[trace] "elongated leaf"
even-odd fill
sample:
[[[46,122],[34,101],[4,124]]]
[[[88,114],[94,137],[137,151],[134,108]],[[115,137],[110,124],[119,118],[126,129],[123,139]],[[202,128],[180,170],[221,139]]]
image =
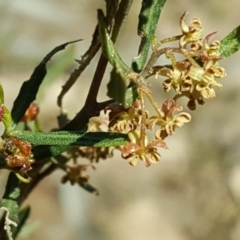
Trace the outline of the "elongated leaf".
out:
[[[19,215],[19,223],[17,227],[12,227],[12,231],[13,239],[17,239],[16,238],[25,224],[30,214],[30,207],[28,206],[20,210]]]
[[[4,125],[5,129],[5,134],[10,134],[12,130],[13,126],[13,123],[10,111],[4,106],[3,105],[4,113],[2,121]]]
[[[29,106],[36,98],[39,88],[43,81],[47,73],[47,69],[46,66],[47,62],[51,59],[54,54],[62,50],[68,45],[76,42],[81,40],[77,40],[77,41],[68,42],[61,45],[53,49],[50,53],[46,55],[40,63],[34,70],[34,71],[31,76],[30,79],[24,82],[16,99],[14,102],[13,108],[11,112],[12,116],[12,118],[15,124],[18,124],[21,119],[25,113]]]
[[[112,34],[112,41],[115,43],[118,37],[119,33],[120,33],[124,23],[125,23],[126,19],[129,14],[129,12],[131,8],[133,0],[121,0],[121,3],[120,1],[119,5],[115,19],[115,22]]]
[[[127,88],[127,82],[122,80],[121,76],[118,74],[115,68],[113,68],[112,72],[111,70],[110,80],[107,86],[108,91],[107,92],[107,96],[114,99],[115,100],[119,103],[124,103],[124,98]]]
[[[18,131],[14,131],[11,135],[21,139],[29,142],[35,145],[42,145],[75,146],[87,146],[102,147],[115,146],[122,145],[128,142],[128,138],[127,134],[116,133],[100,132],[81,132],[83,131],[75,132],[64,131],[52,132],[38,132]]]
[[[51,85],[54,81],[58,79],[71,69],[73,65],[73,60],[75,57],[75,55],[76,51],[75,46],[71,45],[60,54],[62,55],[58,57],[51,62],[51,66],[48,70],[46,77],[45,77],[37,96],[37,101],[40,102],[41,102],[44,97],[45,97],[46,91]]]
[[[33,151],[34,158],[36,161],[40,161],[45,159],[48,158],[52,157],[57,156],[71,148],[71,146],[45,146],[39,145],[35,147],[34,146]]]
[[[138,98],[138,94],[137,87],[132,83],[127,84],[129,83],[127,81],[123,81],[121,75],[117,72],[115,68],[113,68],[113,69],[110,76],[110,80],[107,86],[108,91],[107,92],[107,96],[108,96],[113,99],[117,102],[119,103],[126,109],[133,105],[133,104],[136,100]]]
[[[101,10],[99,10],[98,13],[99,29],[99,33],[102,45],[103,52],[105,56],[114,68],[111,74],[111,78],[108,86],[108,90],[107,95],[123,105],[123,107],[127,108],[131,106],[138,96],[137,91],[134,91],[135,87],[128,87],[129,83],[127,79],[127,75],[132,71],[123,61],[116,50],[112,41],[106,29],[104,16]]]
[[[132,65],[132,69],[136,72],[141,72],[146,62],[151,42],[155,33],[159,18],[163,7],[166,1],[167,0],[142,0],[142,5],[141,10],[139,16],[138,30],[138,34],[141,38],[141,41],[139,49],[138,55],[133,61]]]
[[[14,173],[10,173],[8,180],[3,198],[0,205],[0,209],[6,211],[5,222],[5,228],[7,235],[9,239],[13,239],[12,236],[11,225],[17,227],[19,220],[19,214],[18,199],[20,195],[19,182]]]
[[[4,125],[5,129],[5,133],[7,133],[11,131],[12,129],[12,121],[11,114],[7,107],[4,104],[4,92],[1,82],[0,85],[0,121],[2,121]]]
[[[138,97],[138,93],[137,86],[133,85],[135,84],[130,84],[130,86],[128,87],[124,96],[124,99],[122,104],[124,108],[128,108],[131,107]]]
[[[0,104],[4,104],[4,92],[1,82],[0,85]]]
[[[99,195],[99,193],[97,189],[88,183],[81,183],[83,184],[79,184],[83,189],[90,193],[96,193],[94,194]]]
[[[236,52],[240,49],[240,26],[239,26],[236,28],[223,39],[222,38],[221,43],[220,52],[222,57],[226,57],[225,58],[230,56]]]
[[[37,132],[34,133],[30,132],[22,132],[14,131],[12,135],[18,137],[22,139],[30,142],[34,145],[36,145],[33,150],[34,158],[37,162],[47,158],[59,155],[64,152],[68,150],[72,146],[86,146],[103,147],[116,146],[124,144],[128,141],[128,136],[125,134],[116,133],[98,132],[66,132],[68,131],[56,132],[45,133]]]
[[[127,74],[128,74],[132,71],[131,70],[123,61],[117,52],[111,39],[108,33],[106,28],[104,15],[102,11],[100,10],[98,10],[98,14],[99,30],[100,40],[102,45],[102,49],[105,56],[111,64],[113,66],[123,79],[124,80]]]

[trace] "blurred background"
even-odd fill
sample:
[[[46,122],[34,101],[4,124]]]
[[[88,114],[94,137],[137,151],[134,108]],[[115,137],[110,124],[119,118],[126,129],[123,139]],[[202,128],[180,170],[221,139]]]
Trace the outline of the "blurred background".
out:
[[[32,213],[27,225],[19,239],[25,240],[32,239],[36,240],[49,239],[120,240],[124,239],[133,240],[240,240],[240,234],[240,126],[239,63],[240,53],[220,62],[228,72],[227,78],[220,80],[224,87],[217,91],[217,97],[212,101],[207,101],[204,106],[197,106],[197,111],[192,112],[192,121],[176,131],[175,135],[167,139],[169,150],[161,150],[161,162],[147,168],[140,161],[136,167],[131,167],[116,150],[114,159],[109,159],[96,164],[96,170],[91,170],[86,173],[91,176],[90,183],[99,190],[100,195],[96,196],[85,191],[77,186],[63,185],[59,182],[64,172],[58,171],[40,183],[24,204],[32,206]],[[40,121],[43,130],[47,131],[57,126],[56,116],[60,113],[56,103],[56,98],[69,74],[77,65],[72,59],[80,59],[89,45],[96,23],[96,10],[104,7],[104,0],[22,0],[0,0],[0,80],[4,87],[7,107],[11,107],[22,83],[29,78],[33,70],[43,57],[56,46],[66,42],[81,38],[85,40],[75,44],[55,56],[49,64],[49,74],[37,98],[41,108]],[[218,34],[212,39],[221,39],[240,23],[239,11],[240,2],[233,0],[224,1],[212,0],[197,1],[193,0],[168,0],[161,16],[157,33],[157,40],[180,34],[179,19],[186,10],[190,12],[186,20],[189,24],[192,17],[200,17],[204,28],[204,36],[217,30]],[[140,39],[137,35],[138,14],[141,6],[141,0],[135,0],[117,45],[118,50],[125,61],[130,65],[132,58],[136,56]],[[64,107],[72,118],[83,105],[99,55],[98,55],[64,99]],[[151,81],[154,96],[159,96],[160,105],[165,97],[159,79]],[[106,84],[109,78],[109,71],[107,71],[98,100],[106,100]],[[3,170],[0,175],[0,191],[4,191],[6,180],[6,174]]]

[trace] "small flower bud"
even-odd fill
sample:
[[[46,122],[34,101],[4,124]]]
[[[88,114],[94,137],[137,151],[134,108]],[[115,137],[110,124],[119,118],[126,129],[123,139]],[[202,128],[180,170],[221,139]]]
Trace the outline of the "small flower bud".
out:
[[[35,120],[38,116],[39,112],[39,108],[37,104],[35,103],[31,103],[29,107],[21,120],[22,122],[26,122]]]

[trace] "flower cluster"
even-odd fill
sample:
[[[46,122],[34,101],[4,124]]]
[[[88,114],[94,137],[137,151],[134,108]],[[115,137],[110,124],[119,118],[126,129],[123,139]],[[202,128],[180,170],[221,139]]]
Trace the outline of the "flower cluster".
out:
[[[182,33],[180,40],[180,47],[182,48],[186,46],[188,44],[190,44],[191,50],[199,50],[202,46],[201,42],[202,32],[203,29],[202,28],[201,22],[199,18],[193,18],[189,26],[184,22],[186,15],[189,12],[185,12],[180,19],[180,25]]]
[[[32,147],[30,143],[22,140],[16,137],[8,137],[10,138],[5,138],[2,140],[1,147],[1,152],[5,158],[6,164],[8,167],[13,168],[18,168],[19,172],[23,172],[25,173],[29,170],[31,169],[31,164],[35,163],[34,162],[32,151]]]
[[[123,109],[117,113],[115,112],[116,106],[112,107],[109,114],[109,130],[128,133],[129,138],[130,142],[122,147],[122,158],[129,160],[129,163],[134,166],[137,164],[137,159],[141,160],[148,166],[159,161],[161,156],[157,150],[157,146],[166,149],[167,149],[167,144],[163,141],[168,135],[172,135],[177,127],[181,127],[185,123],[190,122],[191,116],[187,113],[182,112],[178,114],[174,115],[174,111],[181,111],[182,107],[176,103],[173,99],[167,99],[163,104],[161,109],[159,109],[159,115],[149,116],[148,111],[141,109],[140,101],[137,100],[131,107],[127,109]],[[156,125],[159,129],[156,131],[155,138],[150,142],[144,130],[153,130]],[[124,125],[124,129],[120,127]],[[119,111],[121,108],[119,105]]]
[[[89,177],[89,176],[84,174],[88,167],[93,167],[91,168],[95,169],[93,166],[88,164],[89,165],[83,165],[69,166],[65,166],[66,172],[67,172],[66,175],[63,176],[61,182],[64,183],[68,182],[69,181],[71,185],[77,184],[76,183],[80,185],[88,183]]]
[[[202,42],[202,28],[200,20],[197,18],[192,19],[190,26],[187,26],[184,21],[186,13],[181,18],[180,24],[181,26],[182,34],[179,40],[179,52],[187,59],[179,62],[176,62],[173,52],[169,49],[166,54],[171,60],[172,64],[172,68],[164,67],[154,74],[167,77],[163,83],[163,88],[167,93],[170,89],[174,89],[176,93],[175,100],[185,95],[189,100],[188,105],[189,109],[194,110],[196,109],[196,102],[203,104],[205,99],[211,99],[217,96],[213,87],[220,88],[223,86],[216,80],[226,76],[226,70],[220,66],[219,61],[221,58],[219,51],[220,47],[220,41],[214,41],[210,44],[209,41],[210,37],[216,33],[209,34]]]
[[[148,111],[141,109],[140,101],[136,101],[130,108],[125,109],[120,105],[116,103],[111,105],[107,108],[106,107],[105,112],[110,109],[109,116],[109,121],[110,121],[108,126],[110,131],[113,132],[117,132],[128,133],[129,131],[133,131],[137,129],[137,127],[141,124],[143,113],[147,118],[149,114]]]
[[[38,116],[40,110],[37,104],[33,102],[32,102],[24,115],[21,120],[22,122],[26,122],[36,120]]]
[[[100,159],[105,159],[110,158],[114,155],[113,154],[114,147],[72,147],[72,148],[67,151],[69,152],[67,152],[71,159],[73,159],[74,163],[77,164],[77,160],[80,158],[84,158],[88,159],[91,163],[94,163],[99,162]],[[92,118],[91,118],[88,124],[88,131],[90,132],[94,132],[107,131],[108,127],[108,120],[107,120],[102,117],[94,117]]]
[[[157,150],[157,147],[159,147],[167,149],[167,145],[166,144],[163,140],[159,139],[154,140],[150,142],[149,143],[148,138],[149,137],[145,136],[144,143],[141,142],[140,133],[141,132],[139,130],[128,132],[129,138],[131,142],[122,147],[122,157],[125,159],[129,160],[129,163],[133,166],[137,165],[137,160],[139,159],[143,161],[147,167],[151,165],[153,163],[155,163],[159,161],[161,156]]]
[[[161,117],[157,116],[153,116],[149,118],[146,122],[147,126],[147,128],[153,130],[154,126],[156,125],[160,127],[156,132],[155,134],[155,138],[158,139],[165,139],[166,137],[175,133],[175,129],[181,127],[186,123],[190,122],[191,118],[191,115],[185,112],[182,112],[178,114],[174,115],[173,113],[176,111],[181,111],[183,107],[178,104],[172,99],[167,99],[163,104],[161,109],[163,113]]]
[[[76,163],[78,158],[80,157],[82,158],[86,158],[92,163],[96,162],[97,163],[98,163],[100,159],[106,160],[105,159],[113,157],[113,153],[114,147],[77,147],[73,147],[67,152],[74,161]]]
[[[143,71],[139,73],[131,72],[127,78],[137,86],[139,97],[131,107],[125,109],[119,104],[114,104],[108,107],[109,113],[109,131],[127,133],[129,137],[130,142],[122,147],[122,157],[128,160],[131,165],[135,166],[138,160],[143,161],[147,167],[160,160],[161,155],[157,150],[158,146],[167,150],[165,139],[169,136],[175,133],[176,129],[191,121],[191,115],[183,111],[183,107],[176,102],[181,97],[187,97],[189,101],[187,106],[191,110],[196,109],[196,102],[203,104],[205,99],[213,99],[216,95],[214,87],[221,88],[222,86],[217,80],[226,76],[226,71],[218,64],[221,57],[219,53],[220,45],[220,41],[209,42],[210,37],[215,33],[210,34],[202,41],[202,26],[200,21],[197,17],[192,19],[189,26],[185,22],[185,17],[187,13],[184,13],[180,20],[181,34],[177,36],[154,43],[151,57]],[[150,87],[146,79],[151,75],[167,77],[163,82],[163,89],[167,92],[174,88],[176,95],[171,99],[167,99],[160,108],[152,95]],[[167,66],[154,66],[159,56],[164,54],[171,62],[171,67]],[[146,96],[156,113],[150,116],[149,112],[145,107],[144,99]],[[172,47],[160,48],[164,43],[178,40],[179,47],[174,48]],[[150,140],[147,131],[155,131],[154,139]],[[185,59],[181,61],[176,60],[175,54],[181,54]]]
[[[163,40],[154,44],[152,53],[148,62],[144,69],[140,73],[132,72],[129,73],[126,80],[134,84],[138,92],[138,97],[134,103],[129,107],[125,108],[119,103],[114,103],[105,108],[104,113],[108,115],[108,119],[100,118],[92,118],[89,123],[88,127],[88,131],[103,131],[116,132],[128,134],[129,142],[123,146],[117,148],[122,151],[122,158],[127,159],[130,164],[135,166],[139,160],[143,162],[148,166],[159,161],[161,157],[158,148],[167,149],[166,138],[174,134],[176,129],[191,121],[191,115],[183,111],[183,107],[177,102],[180,97],[188,97],[188,108],[193,111],[196,107],[196,102],[203,104],[205,99],[213,99],[216,95],[214,87],[221,88],[222,86],[217,80],[226,76],[225,70],[220,66],[219,61],[221,57],[219,53],[220,45],[220,41],[214,41],[209,44],[209,40],[214,33],[210,34],[202,40],[202,24],[198,18],[193,18],[188,26],[185,22],[186,13],[184,13],[180,20],[181,34],[177,36]],[[71,149],[69,152],[77,165],[76,158],[81,157],[87,158],[92,163],[112,156],[114,147],[108,148],[79,147]],[[150,85],[146,79],[153,75],[166,77],[163,81],[163,89],[167,92],[173,89],[175,92],[175,96],[164,101],[161,108],[152,95]],[[171,66],[167,65],[163,66],[153,66],[161,55],[165,55],[171,61]],[[147,98],[155,111],[152,115],[145,107],[145,99]],[[169,47],[161,48],[162,45],[172,41],[178,41],[178,47]],[[181,61],[176,60],[175,54],[180,54],[185,58]],[[81,170],[74,168],[72,174]],[[151,130],[154,134],[150,134]]]

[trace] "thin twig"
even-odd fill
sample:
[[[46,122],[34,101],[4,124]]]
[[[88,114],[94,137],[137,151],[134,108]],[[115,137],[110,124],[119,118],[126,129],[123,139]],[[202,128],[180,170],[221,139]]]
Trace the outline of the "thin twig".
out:
[[[89,48],[82,57],[81,60],[75,60],[80,64],[78,68],[74,70],[62,88],[62,89],[57,99],[57,103],[60,108],[62,108],[62,104],[63,98],[65,95],[75,83],[82,73],[90,63],[98,51],[100,49],[101,45],[98,39],[98,25],[97,25],[94,32],[91,44]]]

